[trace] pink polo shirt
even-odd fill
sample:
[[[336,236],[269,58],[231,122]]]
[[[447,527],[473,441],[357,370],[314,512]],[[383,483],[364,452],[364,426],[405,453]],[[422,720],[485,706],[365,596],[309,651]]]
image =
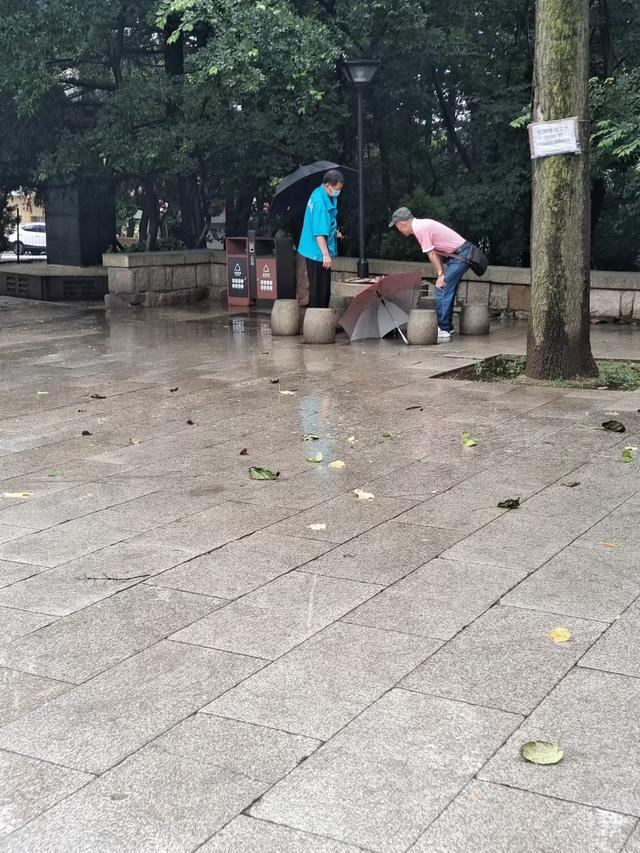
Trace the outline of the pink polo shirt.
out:
[[[412,222],[413,232],[421,247],[422,251],[426,253],[435,249],[439,254],[444,256],[451,255],[465,243],[465,239],[455,231],[440,222],[430,219],[420,219],[414,218]]]

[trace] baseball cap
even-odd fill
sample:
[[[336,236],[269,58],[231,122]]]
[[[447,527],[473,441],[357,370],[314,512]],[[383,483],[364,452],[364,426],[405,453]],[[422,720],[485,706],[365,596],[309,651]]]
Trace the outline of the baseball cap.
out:
[[[393,214],[390,222],[389,223],[389,228],[393,228],[398,222],[406,221],[412,219],[413,215],[410,210],[406,207],[399,207]]]

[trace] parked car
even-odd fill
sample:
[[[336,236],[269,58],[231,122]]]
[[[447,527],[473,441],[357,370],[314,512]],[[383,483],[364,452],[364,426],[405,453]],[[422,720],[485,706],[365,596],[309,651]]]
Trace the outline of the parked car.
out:
[[[46,254],[47,250],[46,241],[46,227],[45,223],[25,223],[20,225],[19,232],[16,228],[7,238],[8,249],[21,255],[30,254]]]

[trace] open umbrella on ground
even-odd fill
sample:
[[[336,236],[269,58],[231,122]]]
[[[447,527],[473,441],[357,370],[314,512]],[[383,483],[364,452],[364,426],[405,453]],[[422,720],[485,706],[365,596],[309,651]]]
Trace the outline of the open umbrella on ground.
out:
[[[395,328],[400,334],[404,342],[409,343],[400,327],[408,322],[410,311],[416,306],[421,278],[420,273],[400,273],[385,276],[362,291],[355,297],[339,322],[352,340],[383,337]]]
[[[284,216],[300,214],[304,210],[310,194],[320,184],[323,174],[332,169],[337,169],[342,172],[354,170],[329,161],[317,161],[310,164],[300,166],[297,170],[285,177],[279,184],[273,199],[271,208],[273,213]]]

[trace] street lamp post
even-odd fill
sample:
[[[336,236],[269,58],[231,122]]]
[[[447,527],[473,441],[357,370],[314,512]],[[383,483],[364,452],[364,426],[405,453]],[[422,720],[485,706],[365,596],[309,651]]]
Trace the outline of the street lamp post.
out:
[[[344,78],[355,90],[357,98],[357,129],[358,151],[358,222],[359,256],[357,267],[358,278],[369,278],[369,272],[368,261],[365,255],[366,250],[365,239],[364,184],[364,92],[374,79],[379,67],[379,61],[363,59],[361,60],[345,61],[340,65]]]

